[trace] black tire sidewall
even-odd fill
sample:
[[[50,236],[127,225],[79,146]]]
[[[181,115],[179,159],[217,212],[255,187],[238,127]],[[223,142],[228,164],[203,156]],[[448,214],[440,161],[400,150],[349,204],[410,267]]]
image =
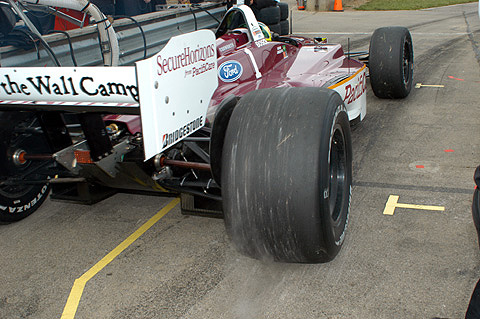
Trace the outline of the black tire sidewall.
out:
[[[277,24],[280,22],[280,8],[277,6],[270,6],[272,7],[268,7],[260,9],[259,14],[258,20],[266,24],[266,25]]]
[[[262,90],[249,93],[240,100],[232,115],[226,135],[222,160],[222,193],[224,208],[225,223],[227,231],[239,250],[245,254],[259,259],[266,255],[278,261],[312,263],[329,261],[335,257],[342,245],[348,221],[351,181],[351,143],[349,122],[343,103],[338,93],[331,90],[314,88],[287,88]],[[346,203],[337,224],[333,223],[329,214],[329,201],[323,198],[324,187],[328,187],[329,168],[328,164],[332,125],[340,125],[344,132],[347,145],[347,176],[348,192],[345,196]],[[284,138],[276,133],[281,129],[287,136],[288,145],[281,145]],[[283,146],[279,149],[277,144]]]
[[[283,2],[278,2],[277,5],[280,9],[280,21],[287,20],[289,16],[289,7],[287,3]]]
[[[46,199],[50,190],[50,186],[47,184],[42,185],[36,185],[31,187],[28,192],[26,192],[21,196],[9,198],[4,196],[0,196],[0,221],[7,222],[12,222],[20,220],[28,216],[34,212]]]
[[[269,28],[272,33],[274,33],[281,34],[282,30],[281,25],[281,23],[276,23],[278,24],[272,24],[268,25]]]
[[[281,22],[280,20],[280,25],[281,31],[280,35],[288,35],[290,31],[289,28],[289,21],[287,20],[282,20]]]
[[[319,164],[320,177],[319,182],[321,186],[320,193],[320,208],[318,211],[322,214],[321,219],[323,222],[323,230],[324,240],[327,251],[328,260],[333,259],[338,253],[344,241],[349,218],[352,178],[352,155],[351,136],[348,117],[344,106],[340,98],[334,97],[332,102],[338,106],[329,110],[332,113],[325,117],[326,122],[323,126],[321,150],[321,160]],[[324,191],[329,188],[330,163],[329,154],[333,151],[331,149],[334,130],[340,130],[345,140],[346,154],[345,164],[346,168],[343,192],[344,197],[340,205],[341,212],[337,221],[333,220],[330,214],[330,197],[325,198]],[[331,123],[328,123],[330,118]]]
[[[31,169],[31,165],[36,165],[35,163],[27,162],[24,167],[17,168],[11,159],[13,149],[11,149],[12,142],[27,153],[49,153],[50,149],[45,137],[40,135],[30,135],[30,137],[25,137],[22,135],[15,137],[12,133],[15,127],[24,122],[31,122],[35,116],[31,113],[11,112],[0,112],[0,123],[3,124],[1,128],[0,135],[1,139],[0,144],[0,156],[1,174],[6,174],[6,176],[14,176]],[[26,186],[22,189],[16,190],[12,193],[5,190],[7,188],[0,189],[0,221],[5,222],[12,222],[20,220],[33,213],[46,199],[50,190],[50,184],[34,184]]]
[[[479,247],[480,245],[480,191],[477,187],[474,192],[472,204],[472,215],[475,227],[477,232],[478,241]]]
[[[410,93],[413,83],[413,45],[411,35],[407,28],[401,27],[385,27],[376,29],[371,38],[369,52],[369,62],[370,80],[373,92],[377,97],[384,98],[405,98]],[[410,69],[408,73],[408,78],[405,84],[403,67],[405,48],[407,45],[411,59]]]

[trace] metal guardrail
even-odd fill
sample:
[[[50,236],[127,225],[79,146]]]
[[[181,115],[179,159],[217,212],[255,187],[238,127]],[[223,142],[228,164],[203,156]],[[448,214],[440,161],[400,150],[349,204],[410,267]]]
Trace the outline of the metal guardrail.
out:
[[[225,12],[225,7],[215,4],[203,4],[200,10],[198,7],[171,9],[133,17],[141,27],[145,36],[146,44],[146,57],[151,56],[161,50],[171,37],[196,30],[195,26],[199,29],[212,29],[217,27],[218,23],[214,18],[221,20]],[[136,23],[127,18],[117,18],[113,24],[119,41],[120,51],[120,65],[132,65],[135,61],[145,58],[145,46],[141,31]],[[99,42],[95,25],[69,31],[75,59],[79,66],[94,66],[103,65]],[[43,47],[39,46],[38,52],[35,48],[27,51],[9,46],[0,48],[0,64],[5,67],[10,66],[50,66],[54,65]],[[44,37],[51,47],[62,66],[73,66],[72,54],[65,34],[51,34]]]

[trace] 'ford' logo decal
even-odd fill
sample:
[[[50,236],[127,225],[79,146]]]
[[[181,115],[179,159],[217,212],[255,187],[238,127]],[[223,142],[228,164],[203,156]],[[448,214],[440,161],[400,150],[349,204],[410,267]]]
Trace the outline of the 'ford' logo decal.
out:
[[[218,69],[218,74],[221,80],[225,82],[231,82],[235,81],[240,78],[243,72],[243,70],[242,65],[238,62],[234,60],[233,60],[222,63]]]

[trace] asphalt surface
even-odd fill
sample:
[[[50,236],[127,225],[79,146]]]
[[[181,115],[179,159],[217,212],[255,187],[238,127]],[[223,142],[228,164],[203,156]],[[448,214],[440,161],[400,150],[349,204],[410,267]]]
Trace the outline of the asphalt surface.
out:
[[[328,37],[331,42],[350,43],[352,50],[367,49],[369,36],[375,28],[390,25],[408,26],[412,32],[415,54],[415,83],[445,86],[415,88],[406,100],[378,100],[369,89],[367,118],[353,129],[354,181],[349,228],[343,249],[333,262],[315,265],[284,264],[253,260],[238,254],[227,239],[222,220],[181,215],[177,205],[123,251],[92,269],[97,263],[175,198],[118,194],[92,207],[48,201],[33,215],[18,223],[0,226],[0,318],[60,318],[65,307],[76,318],[432,318],[463,318],[473,288],[480,275],[480,254],[471,214],[474,169],[480,162],[480,108],[478,102],[480,87],[479,57],[480,27],[476,3],[410,12],[370,12],[314,13],[293,11],[294,33]],[[445,207],[445,212],[396,207],[394,215],[386,216],[383,212],[390,195],[399,195],[399,203]],[[67,305],[67,299],[73,295],[79,302]]]

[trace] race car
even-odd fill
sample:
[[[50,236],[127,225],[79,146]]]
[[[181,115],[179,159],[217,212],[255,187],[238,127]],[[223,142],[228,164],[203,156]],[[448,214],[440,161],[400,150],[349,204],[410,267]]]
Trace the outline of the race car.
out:
[[[341,249],[348,225],[352,187],[352,152],[350,124],[363,120],[366,114],[367,75],[376,96],[383,98],[405,98],[411,90],[413,71],[413,47],[410,32],[404,27],[379,28],[374,32],[364,62],[352,58],[356,54],[344,52],[340,44],[329,44],[325,39],[272,34],[267,27],[259,23],[249,7],[243,5],[229,9],[215,32],[202,30],[172,38],[161,52],[130,67],[0,68],[0,220],[6,222],[17,221],[33,213],[51,193],[51,198],[92,204],[122,190],[180,194],[182,213],[223,216],[228,234],[239,251],[254,258],[268,258],[283,262],[315,263],[331,261]],[[77,8],[97,13],[86,0],[76,0]]]

